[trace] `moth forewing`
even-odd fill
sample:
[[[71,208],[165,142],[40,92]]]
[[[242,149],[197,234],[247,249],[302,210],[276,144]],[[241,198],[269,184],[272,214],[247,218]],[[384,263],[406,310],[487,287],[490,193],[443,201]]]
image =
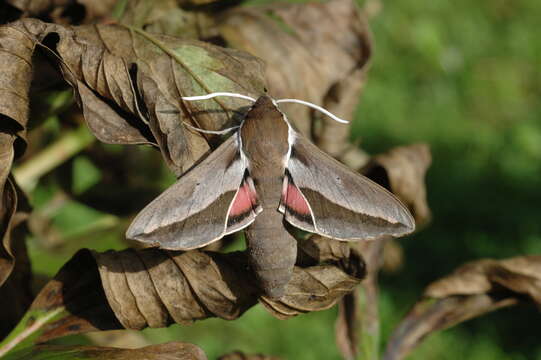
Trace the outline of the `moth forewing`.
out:
[[[230,137],[204,160],[184,175],[175,183],[143,209],[136,217],[126,232],[126,238],[142,241],[153,244],[157,243],[163,248],[175,250],[187,250],[202,247],[223,237],[228,231],[229,214],[238,196],[239,188],[242,184],[246,168],[245,163],[241,160],[236,137]],[[244,218],[244,227],[248,225],[256,216],[253,211],[249,211]]]
[[[384,235],[401,236],[413,231],[415,226],[414,221],[406,207],[393,195],[385,189],[360,174],[356,173],[325,153],[299,134],[295,134],[295,138],[287,169],[291,177],[281,208],[284,213],[286,221],[295,226],[308,231],[318,233],[324,236],[340,240],[369,240],[378,238]],[[305,213],[300,213],[294,208],[307,210],[311,212],[313,224]],[[308,204],[299,204],[300,198],[295,192],[299,191]],[[292,199],[297,203],[288,204],[288,198]],[[293,195],[286,194],[293,191]]]

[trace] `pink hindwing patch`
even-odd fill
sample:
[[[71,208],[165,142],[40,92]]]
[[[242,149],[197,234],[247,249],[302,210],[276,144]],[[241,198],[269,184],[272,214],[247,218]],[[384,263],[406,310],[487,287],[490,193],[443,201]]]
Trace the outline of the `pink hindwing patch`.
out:
[[[293,182],[286,176],[284,180],[284,185],[283,189],[282,198],[283,205],[293,212],[301,216],[307,217],[311,217],[311,212],[310,207],[301,192]]]
[[[229,214],[229,218],[240,216],[245,213],[253,211],[257,206],[257,195],[253,186],[250,186],[249,182],[245,179],[242,183],[232,204]]]

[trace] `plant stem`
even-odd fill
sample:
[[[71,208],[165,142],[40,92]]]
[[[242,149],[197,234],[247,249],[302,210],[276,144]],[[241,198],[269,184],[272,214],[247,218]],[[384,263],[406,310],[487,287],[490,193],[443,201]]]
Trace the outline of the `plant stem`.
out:
[[[60,307],[47,313],[31,322],[31,318],[35,317],[35,314],[28,312],[19,324],[5,340],[0,345],[0,358],[22,344],[31,341],[36,338],[43,329],[46,324],[54,319],[65,311],[65,307]],[[32,323],[27,326],[28,323]]]
[[[87,130],[86,125],[82,125],[77,129],[66,133],[60,137],[57,141],[50,145],[42,151],[14,169],[13,174],[18,184],[24,191],[29,192],[35,187],[40,177],[52,170],[85,148],[93,142],[96,138]]]
[[[361,344],[363,355],[363,360],[379,360],[380,332],[379,314],[378,293],[378,287],[373,278],[369,278],[364,280],[361,286],[362,290],[361,299],[361,311],[362,315],[361,326]]]

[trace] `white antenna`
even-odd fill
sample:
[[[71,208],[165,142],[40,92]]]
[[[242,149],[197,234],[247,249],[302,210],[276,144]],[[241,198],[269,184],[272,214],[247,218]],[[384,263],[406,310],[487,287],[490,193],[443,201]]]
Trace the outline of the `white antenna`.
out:
[[[280,99],[275,101],[277,104],[280,103],[297,103],[302,104],[320,111],[321,112],[330,117],[336,121],[341,123],[345,123],[345,124],[349,123],[348,121],[340,118],[331,113],[327,110],[319,106],[312,103],[301,100],[295,99]]]
[[[180,98],[184,100],[191,101],[202,100],[209,99],[220,96],[235,97],[245,99],[254,102],[257,100],[249,96],[236,93],[226,92],[214,92],[216,93],[211,93],[206,95],[196,96],[182,97]]]
[[[234,130],[238,129],[240,126],[236,126],[228,128],[221,130],[216,131],[208,130],[201,129],[184,122],[182,123],[187,127],[196,131],[204,133],[221,135],[226,134],[231,131]]]
[[[302,104],[315,109],[323,113],[338,122],[348,124],[348,121],[340,118],[333,114],[327,110],[319,106],[309,102],[301,100],[295,99],[281,99],[277,100],[273,100],[276,106],[279,103],[297,103]],[[226,92],[216,92],[205,95],[185,97],[180,98],[187,101],[193,101],[210,99],[215,97],[222,96],[235,97],[245,99],[256,103],[256,99],[249,96],[236,93]]]

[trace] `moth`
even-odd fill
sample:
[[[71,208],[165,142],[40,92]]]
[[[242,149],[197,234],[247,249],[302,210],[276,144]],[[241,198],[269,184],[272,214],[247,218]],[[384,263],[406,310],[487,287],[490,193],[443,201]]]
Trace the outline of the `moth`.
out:
[[[133,221],[126,233],[128,238],[156,244],[165,249],[188,250],[203,247],[229,234],[245,229],[248,251],[252,266],[264,294],[271,298],[279,298],[284,295],[285,288],[292,275],[297,253],[297,242],[287,229],[284,222],[302,230],[338,240],[371,240],[386,235],[398,237],[414,231],[414,221],[406,207],[392,194],[367,178],[351,170],[321,150],[293,128],[287,118],[278,107],[278,102],[287,100],[274,100],[265,94],[256,99],[238,95],[254,101],[237,131],[200,163],[188,172],[140,212]],[[184,100],[199,100],[230,93],[216,93]],[[302,102],[316,108],[314,104]]]

